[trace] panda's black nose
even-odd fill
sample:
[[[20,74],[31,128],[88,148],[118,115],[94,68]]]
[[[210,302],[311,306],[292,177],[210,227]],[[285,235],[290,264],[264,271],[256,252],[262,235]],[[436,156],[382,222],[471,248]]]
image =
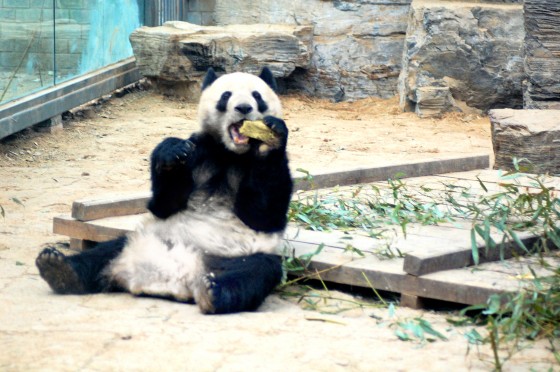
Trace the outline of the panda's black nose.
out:
[[[254,109],[248,104],[241,104],[235,107],[236,112],[237,111],[245,115],[251,112]]]

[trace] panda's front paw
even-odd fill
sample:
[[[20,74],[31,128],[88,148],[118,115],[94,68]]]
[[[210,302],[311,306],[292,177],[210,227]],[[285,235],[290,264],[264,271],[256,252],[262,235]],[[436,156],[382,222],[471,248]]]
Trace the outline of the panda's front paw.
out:
[[[152,166],[156,172],[168,171],[178,166],[187,164],[192,157],[192,153],[194,152],[195,146],[191,141],[177,138],[167,138],[155,148],[151,158]]]
[[[262,156],[268,154],[272,150],[281,149],[285,149],[287,144],[288,130],[287,126],[283,120],[273,116],[265,116],[263,119],[263,123],[274,132],[275,136],[277,140],[275,144],[265,143],[260,143],[258,147],[258,153]]]
[[[285,122],[283,120],[273,116],[265,116],[262,121],[274,132],[276,136],[279,140],[280,147],[285,147],[287,142],[288,133],[288,129]]]

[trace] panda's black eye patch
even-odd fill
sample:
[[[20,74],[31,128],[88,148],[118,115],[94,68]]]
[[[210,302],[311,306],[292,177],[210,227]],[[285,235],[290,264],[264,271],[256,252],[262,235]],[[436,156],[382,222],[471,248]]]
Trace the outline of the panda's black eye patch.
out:
[[[216,109],[221,112],[225,112],[227,110],[227,106],[228,102],[232,95],[233,94],[229,91],[223,92],[216,106]]]
[[[252,94],[256,101],[258,106],[258,111],[262,113],[263,113],[268,110],[268,106],[264,100],[263,99],[261,95],[258,91],[253,91]]]

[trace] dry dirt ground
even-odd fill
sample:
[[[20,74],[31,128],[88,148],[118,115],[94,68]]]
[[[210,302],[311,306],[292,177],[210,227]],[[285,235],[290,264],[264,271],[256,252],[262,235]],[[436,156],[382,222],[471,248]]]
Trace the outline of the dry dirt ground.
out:
[[[492,370],[490,347],[469,345],[464,334],[471,329],[451,327],[446,321],[448,314],[397,308],[395,314],[382,307],[365,307],[330,315],[304,309],[296,300],[283,298],[277,294],[270,296],[258,312],[219,316],[202,316],[194,306],[147,298],[135,298],[126,294],[109,294],[86,296],[55,296],[38,275],[33,261],[42,246],[68,240],[52,233],[53,216],[69,213],[72,201],[93,196],[149,190],[148,158],[152,148],[166,136],[186,136],[196,128],[196,105],[164,97],[151,91],[136,91],[120,98],[115,97],[78,113],[74,119],[66,121],[62,132],[52,134],[29,131],[0,141],[0,201],[5,217],[0,216],[0,371],[58,370],[62,371],[151,370],[244,370],[297,371],[375,370],[428,371]],[[439,120],[418,118],[412,114],[399,112],[396,99],[386,101],[374,99],[338,104],[296,96],[284,97],[285,117],[290,129],[289,151],[293,169],[304,168],[310,172],[399,163],[418,160],[491,153],[490,126],[487,117],[461,115],[448,116]],[[394,323],[418,317],[426,319],[449,339],[432,343],[404,342],[396,338]],[[548,369],[554,361],[545,344],[538,343],[515,355],[505,366],[515,370]],[[346,294],[339,293],[335,296],[353,299]],[[333,302],[335,308],[348,302]]]

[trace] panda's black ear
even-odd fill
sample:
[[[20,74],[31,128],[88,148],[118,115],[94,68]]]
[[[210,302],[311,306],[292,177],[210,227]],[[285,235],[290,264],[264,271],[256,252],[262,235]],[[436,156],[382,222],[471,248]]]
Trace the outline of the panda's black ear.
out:
[[[218,77],[212,67],[210,67],[207,71],[207,73],[203,81],[201,90],[203,91],[215,81]]]
[[[265,66],[262,70],[259,76],[264,82],[272,88],[272,90],[276,92],[278,87],[275,79],[272,72],[269,68]]]

